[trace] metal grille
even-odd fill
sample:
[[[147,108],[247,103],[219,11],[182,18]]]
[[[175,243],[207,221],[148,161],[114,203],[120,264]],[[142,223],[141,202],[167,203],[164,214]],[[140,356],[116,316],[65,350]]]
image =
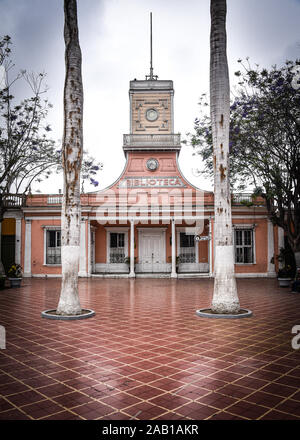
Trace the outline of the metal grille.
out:
[[[125,261],[125,234],[123,233],[110,233],[110,263],[124,263]]]
[[[116,248],[118,249],[111,249],[110,252],[110,263],[124,263],[125,259],[125,254],[124,249],[120,248]]]
[[[188,235],[184,233],[180,233],[180,247],[179,262],[182,263],[196,263],[195,244],[194,235]]]
[[[182,248],[180,249],[179,262],[182,263],[195,263],[196,261],[195,249],[194,247],[192,248]]]

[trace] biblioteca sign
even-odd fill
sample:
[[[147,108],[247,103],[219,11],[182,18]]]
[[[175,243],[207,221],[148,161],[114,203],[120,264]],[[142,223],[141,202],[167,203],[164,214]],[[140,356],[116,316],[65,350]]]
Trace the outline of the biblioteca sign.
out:
[[[158,177],[152,176],[154,177],[143,177],[125,178],[120,180],[119,187],[122,188],[166,188],[185,187],[185,185],[180,177],[176,176],[168,177]]]

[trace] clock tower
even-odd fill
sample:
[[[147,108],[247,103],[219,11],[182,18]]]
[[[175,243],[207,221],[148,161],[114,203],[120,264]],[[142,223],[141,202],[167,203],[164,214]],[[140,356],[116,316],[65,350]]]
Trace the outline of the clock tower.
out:
[[[152,77],[151,79],[130,81],[130,88],[129,92],[130,102],[130,134],[170,134],[174,132],[173,111],[173,98],[174,94],[173,85],[173,81],[169,80],[159,80]]]
[[[138,155],[140,155],[139,163],[141,164],[143,159],[143,170],[149,172],[164,169],[160,166],[163,156],[159,159],[157,155],[159,153],[165,155],[167,151],[169,160],[175,161],[181,149],[180,134],[174,134],[174,121],[173,102],[174,92],[172,80],[159,80],[157,75],[153,75],[152,54],[152,13],[150,13],[150,70],[149,75],[146,75],[145,80],[136,80],[130,81],[129,95],[130,103],[130,129],[129,134],[125,134],[123,140],[123,149],[129,163],[135,154],[136,164]]]

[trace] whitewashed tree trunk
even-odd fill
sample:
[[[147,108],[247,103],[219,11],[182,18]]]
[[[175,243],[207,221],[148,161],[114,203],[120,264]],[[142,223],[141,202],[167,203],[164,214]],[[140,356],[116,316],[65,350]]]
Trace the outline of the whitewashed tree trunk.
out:
[[[226,15],[227,11],[226,0],[211,0],[211,25],[210,48],[211,52],[210,59],[210,107],[212,124],[214,164],[214,209],[215,213],[214,234],[215,249],[214,266],[214,291],[211,310],[216,313],[237,313],[240,308],[234,270],[234,253],[231,208],[231,201],[229,181],[229,133],[230,111],[230,90],[227,57]]]
[[[65,23],[64,28],[66,73],[64,91],[64,127],[62,152],[64,176],[64,192],[62,210],[62,229],[61,246],[62,268],[62,281],[60,299],[56,313],[74,315],[80,313],[81,309],[78,292],[78,276],[80,253],[80,222],[81,218],[80,199],[80,175],[83,147],[82,125],[83,111],[83,90],[81,72],[81,53],[78,36],[77,11],[76,0],[64,0]]]

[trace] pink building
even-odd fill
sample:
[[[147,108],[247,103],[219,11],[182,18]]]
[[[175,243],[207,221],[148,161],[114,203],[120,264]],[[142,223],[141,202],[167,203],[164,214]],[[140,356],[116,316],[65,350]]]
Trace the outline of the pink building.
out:
[[[79,276],[116,276],[125,277],[148,276],[185,277],[213,277],[214,237],[214,196],[212,192],[202,191],[188,182],[179,169],[178,160],[181,148],[180,135],[174,133],[173,119],[173,82],[148,76],[146,80],[135,80],[130,82],[130,134],[124,134],[123,148],[126,160],[124,171],[117,181],[106,189],[81,195],[81,253],[79,271]],[[61,195],[45,195],[30,195],[21,203],[17,196],[12,197],[2,227],[2,262],[20,262],[25,276],[49,277],[61,275],[60,243],[60,229]],[[232,213],[234,232],[236,267],[236,274],[240,277],[274,277],[276,273],[272,258],[283,245],[283,231],[273,226],[267,217],[267,211],[262,199],[252,200],[249,194],[232,195]],[[244,201],[253,202],[246,206]]]

